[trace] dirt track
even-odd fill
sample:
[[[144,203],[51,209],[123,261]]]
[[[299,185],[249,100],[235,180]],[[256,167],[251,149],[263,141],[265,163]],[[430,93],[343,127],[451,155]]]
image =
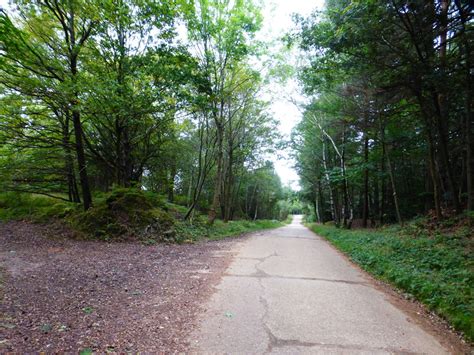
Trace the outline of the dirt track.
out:
[[[102,352],[108,351],[123,352],[178,352],[187,349],[186,336],[192,330],[195,319],[229,261],[231,255],[225,251],[232,249],[235,240],[184,245],[167,245],[147,246],[129,243],[112,244],[69,240],[61,228],[43,227],[23,222],[0,223],[0,266],[3,298],[0,308],[0,352],[11,351],[18,353],[45,351],[50,352],[76,351],[86,349]]]

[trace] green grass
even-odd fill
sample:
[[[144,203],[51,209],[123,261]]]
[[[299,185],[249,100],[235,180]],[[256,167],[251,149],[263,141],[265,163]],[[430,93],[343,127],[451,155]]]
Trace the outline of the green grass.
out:
[[[273,220],[255,220],[257,221],[242,220],[230,221],[226,223],[220,220],[216,220],[212,226],[208,225],[203,215],[202,217],[192,222],[192,224],[187,222],[180,222],[176,224],[177,233],[180,237],[181,241],[197,241],[202,239],[217,240],[240,235],[250,232],[267,229],[277,228],[283,226],[284,222]]]
[[[474,271],[473,238],[469,227],[462,226],[448,231],[437,228],[429,228],[419,221],[415,221],[403,228],[395,227],[373,230],[350,230],[340,229],[333,226],[312,224],[308,225],[312,230],[327,239],[338,248],[350,256],[350,258],[368,272],[383,280],[387,281],[410,294],[446,319],[458,330],[463,332],[468,339],[474,341]]]
[[[37,222],[45,222],[55,217],[62,218],[77,210],[78,206],[75,204],[45,196],[30,194],[9,192],[0,194],[0,221],[19,220],[27,219]]]
[[[216,239],[220,239],[245,233],[255,231],[275,228],[283,226],[282,222],[275,220],[260,220],[250,221],[246,220],[230,221],[225,223],[217,219],[214,224],[209,230],[209,238],[214,240]]]

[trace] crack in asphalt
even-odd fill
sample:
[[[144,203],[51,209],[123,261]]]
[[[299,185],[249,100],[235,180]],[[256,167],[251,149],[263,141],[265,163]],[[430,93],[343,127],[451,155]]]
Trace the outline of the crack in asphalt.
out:
[[[256,260],[260,262],[256,265],[259,265],[264,262],[271,257],[275,257],[280,256],[275,252],[271,254],[264,257],[256,258],[258,257],[235,257],[235,259],[250,260]]]
[[[263,283],[263,278],[274,278],[289,279],[310,280],[356,284],[367,286],[369,285],[366,283],[344,280],[334,280],[321,278],[301,277],[290,277],[274,275],[270,275],[261,269],[259,266],[269,258],[278,255],[275,251],[274,253],[261,258],[241,258],[243,259],[258,260],[259,262],[254,265],[256,272],[250,275],[240,275],[226,274],[226,276],[239,277],[253,277],[257,279],[262,292],[258,299],[264,310],[260,320],[261,324],[268,338],[268,342],[265,354],[271,353],[275,348],[292,347],[321,347],[333,349],[350,350],[375,351],[387,351],[394,354],[416,354],[405,349],[397,349],[380,347],[380,348],[356,345],[329,344],[318,342],[308,342],[295,339],[283,339],[276,336],[269,327],[267,323],[270,310],[268,302],[265,297],[266,291],[265,285]]]
[[[406,349],[401,349],[386,347],[369,347],[361,345],[353,344],[337,344],[314,342],[308,342],[292,339],[283,339],[276,337],[269,329],[265,324],[265,328],[270,338],[270,342],[265,353],[268,354],[276,348],[291,347],[305,347],[310,348],[317,347],[327,349],[334,349],[356,351],[356,350],[363,351],[374,352],[379,351],[383,351],[387,352],[391,354],[419,354],[419,353],[410,351]]]
[[[314,237],[314,238],[305,237],[293,236],[269,236],[261,235],[260,238],[277,239],[294,239],[303,240],[320,241],[324,241],[319,238]]]
[[[318,342],[309,342],[296,339],[286,339],[280,338],[274,334],[266,322],[268,321],[269,310],[270,308],[267,300],[265,297],[265,287],[260,277],[259,280],[259,284],[263,294],[258,298],[263,307],[264,311],[260,319],[263,328],[268,338],[268,343],[264,354],[270,354],[274,349],[288,347],[307,347],[305,348],[317,347],[329,349],[352,350],[357,350],[373,352],[378,351],[386,351],[392,354],[418,354],[406,349],[399,349],[387,347],[370,347],[354,344],[337,344]]]
[[[269,274],[260,268],[260,265],[268,259],[272,257],[278,257],[279,255],[274,251],[273,253],[264,257],[259,258],[255,257],[235,257],[243,260],[255,260],[259,262],[254,265],[256,271],[251,274],[236,274],[224,273],[223,277],[224,276],[233,277],[254,278],[261,279],[265,278],[286,279],[294,280],[313,281],[318,281],[338,283],[367,286],[368,287],[372,286],[367,282],[346,280],[334,279],[323,278],[313,277],[287,276],[281,275],[273,275]]]
[[[364,282],[345,280],[331,279],[312,277],[285,276],[279,275],[271,275],[260,269],[259,269],[254,273],[246,275],[240,274],[230,274],[226,273],[222,276],[232,277],[253,278],[261,279],[265,278],[284,279],[296,280],[311,281],[318,281],[338,283],[367,286],[368,287],[372,287],[368,282]]]

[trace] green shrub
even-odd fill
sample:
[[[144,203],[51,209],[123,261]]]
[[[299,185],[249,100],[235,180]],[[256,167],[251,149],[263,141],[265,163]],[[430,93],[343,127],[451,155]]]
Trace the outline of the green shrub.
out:
[[[188,203],[188,197],[185,195],[175,195],[174,198],[174,204],[186,207]]]
[[[189,242],[206,238],[218,239],[263,229],[280,227],[284,223],[274,220],[260,220],[254,221],[244,220],[230,221],[226,223],[218,219],[211,227],[207,222],[207,216],[196,214],[191,222],[182,220],[187,211],[186,207],[166,202],[163,196],[147,191],[142,191],[136,188],[116,188],[107,193],[100,192],[94,193],[94,204],[89,210],[83,211],[80,204],[70,203],[47,197],[28,194],[5,193],[0,195],[0,220],[21,219],[29,219],[35,221],[44,222],[54,218],[64,219],[71,228],[79,232],[84,238],[108,241],[139,240],[147,244],[153,244],[157,242]]]
[[[4,221],[13,220],[21,220],[26,219],[38,222],[45,222],[53,218],[62,218],[75,211],[77,206],[76,204],[49,197],[27,193],[8,192],[0,194],[0,220]]]
[[[177,219],[183,219],[186,214],[188,210],[188,208],[187,207],[172,203],[167,202],[166,205],[165,209]]]
[[[213,240],[217,240],[229,237],[242,235],[242,234],[254,231],[272,228],[275,228],[283,226],[282,222],[274,220],[258,220],[254,221],[244,220],[229,221],[226,223],[221,220],[216,220],[212,226],[207,223],[207,219],[203,216],[200,216],[192,221],[192,223],[188,221],[180,221],[175,224],[178,239],[180,242],[187,241],[195,241],[206,238]]]
[[[69,220],[72,226],[83,233],[86,237],[90,237],[105,240],[119,240],[130,239],[151,240],[171,242],[175,240],[174,220],[167,212],[160,208],[154,207],[161,202],[156,196],[145,193],[137,189],[125,189],[122,188],[114,190],[100,202],[96,202],[94,206],[86,211],[74,214]]]

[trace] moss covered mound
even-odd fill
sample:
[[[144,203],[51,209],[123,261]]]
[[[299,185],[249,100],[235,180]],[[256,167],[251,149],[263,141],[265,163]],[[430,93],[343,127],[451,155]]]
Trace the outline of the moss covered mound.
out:
[[[165,211],[158,206],[154,200],[141,191],[136,189],[115,189],[104,199],[88,210],[74,215],[70,220],[74,228],[80,231],[87,237],[104,240],[123,240],[138,239],[146,241],[168,242],[172,242],[176,241],[176,235],[174,227],[174,219]]]

